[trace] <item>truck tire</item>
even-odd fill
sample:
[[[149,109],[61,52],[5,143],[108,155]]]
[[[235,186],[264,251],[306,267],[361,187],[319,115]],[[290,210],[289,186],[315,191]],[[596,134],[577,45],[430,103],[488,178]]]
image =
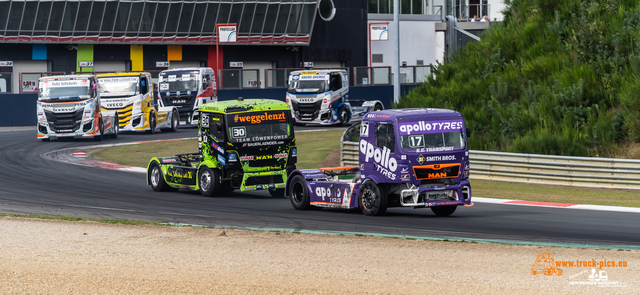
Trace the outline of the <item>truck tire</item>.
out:
[[[201,194],[206,197],[216,197],[220,195],[221,191],[220,175],[217,169],[213,169],[206,167],[200,169],[198,175],[199,185],[199,189]]]
[[[360,188],[358,198],[360,210],[366,215],[371,216],[379,216],[385,214],[387,209],[387,198],[386,191],[371,180],[366,179]]]
[[[99,130],[100,134],[93,137],[94,141],[102,141],[104,136],[104,127],[102,118],[100,118],[99,121]]]
[[[454,213],[457,207],[458,206],[438,206],[434,207],[431,207],[432,212],[438,216],[448,216]]]
[[[379,111],[384,109],[383,105],[379,103],[375,103],[377,104],[375,105],[373,110],[371,111]]]
[[[270,194],[273,198],[284,198],[285,194],[285,189],[279,188],[281,189],[270,189],[272,188],[268,189],[268,190]]]
[[[145,132],[148,134],[153,134],[155,131],[156,124],[156,120],[155,113],[151,112],[149,114],[149,127],[150,129]]]
[[[290,200],[294,208],[298,210],[306,210],[311,209],[310,200],[310,196],[306,181],[301,175],[295,175],[292,179],[289,185],[288,191],[290,195]]]
[[[115,125],[113,125],[114,132],[111,136],[111,138],[117,139],[119,135],[119,119],[118,115],[116,115],[113,124]]]
[[[348,108],[344,105],[340,107],[338,111],[338,116],[340,121],[340,125],[344,126],[348,125],[348,124],[350,120],[350,116]]]
[[[151,186],[154,191],[169,191],[171,188],[166,182],[159,163],[155,161],[150,165],[147,175],[149,179],[148,180]]]

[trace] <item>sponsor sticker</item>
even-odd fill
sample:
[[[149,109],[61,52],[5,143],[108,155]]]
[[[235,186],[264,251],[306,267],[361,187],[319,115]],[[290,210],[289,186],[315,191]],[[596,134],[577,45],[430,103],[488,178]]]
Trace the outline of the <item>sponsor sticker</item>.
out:
[[[463,120],[449,120],[447,121],[422,121],[414,122],[400,123],[399,126],[400,135],[423,134],[431,133],[454,132],[459,132],[462,128],[463,124]]]

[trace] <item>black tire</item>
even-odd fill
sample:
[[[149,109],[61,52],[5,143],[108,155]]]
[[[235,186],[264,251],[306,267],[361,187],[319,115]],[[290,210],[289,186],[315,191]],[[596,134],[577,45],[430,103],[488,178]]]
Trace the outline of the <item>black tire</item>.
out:
[[[384,108],[381,104],[377,103],[374,107],[375,108],[371,111],[379,111],[384,109]]]
[[[198,176],[198,182],[199,190],[202,195],[206,197],[216,197],[220,195],[221,191],[220,175],[217,169],[213,169],[206,167],[200,169]]]
[[[104,127],[102,118],[100,118],[99,121],[99,127],[100,135],[97,135],[93,137],[94,141],[102,141],[104,137]]]
[[[344,126],[348,125],[348,124],[350,120],[350,115],[347,107],[343,105],[343,106],[340,107],[338,111],[338,116],[340,121],[340,125]]]
[[[377,184],[370,180],[365,180],[365,181],[360,188],[358,198],[359,206],[361,210],[365,215],[372,216],[379,216],[385,214],[387,209],[387,198],[386,191],[380,188]]]
[[[41,140],[44,142],[49,142],[50,140],[50,138],[42,138]]]
[[[153,134],[155,131],[156,123],[156,119],[155,114],[154,112],[150,112],[149,117],[149,125],[150,129],[145,132],[148,134]]]
[[[296,123],[296,126],[302,126],[302,127],[306,126],[306,123]]]
[[[114,132],[111,136],[111,138],[117,139],[119,135],[119,118],[116,114],[113,124],[114,124]]]
[[[268,190],[270,194],[273,198],[284,198],[285,196],[285,189],[279,188],[281,189],[268,189]]]
[[[154,191],[169,191],[172,189],[166,182],[159,163],[155,161],[150,165],[147,175],[149,183]]]
[[[448,216],[454,213],[457,207],[458,206],[438,206],[434,207],[431,207],[432,212],[438,216]]]
[[[311,209],[310,200],[310,196],[306,181],[301,175],[295,175],[292,179],[289,185],[288,191],[290,196],[290,200],[294,208],[298,210],[306,210]]]

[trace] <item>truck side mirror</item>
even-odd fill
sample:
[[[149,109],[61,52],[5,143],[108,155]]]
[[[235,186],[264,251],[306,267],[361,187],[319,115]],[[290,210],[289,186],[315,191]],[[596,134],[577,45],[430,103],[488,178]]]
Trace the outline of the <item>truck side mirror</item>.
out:
[[[469,138],[471,135],[471,130],[470,128],[466,128],[466,130],[465,130],[467,138]]]

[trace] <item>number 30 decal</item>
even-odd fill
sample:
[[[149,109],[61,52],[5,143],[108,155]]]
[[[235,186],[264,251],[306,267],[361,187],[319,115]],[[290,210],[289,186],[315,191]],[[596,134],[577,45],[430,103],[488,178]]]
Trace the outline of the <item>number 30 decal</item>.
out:
[[[233,127],[232,130],[232,136],[235,138],[243,138],[246,136],[246,132],[245,127]]]

